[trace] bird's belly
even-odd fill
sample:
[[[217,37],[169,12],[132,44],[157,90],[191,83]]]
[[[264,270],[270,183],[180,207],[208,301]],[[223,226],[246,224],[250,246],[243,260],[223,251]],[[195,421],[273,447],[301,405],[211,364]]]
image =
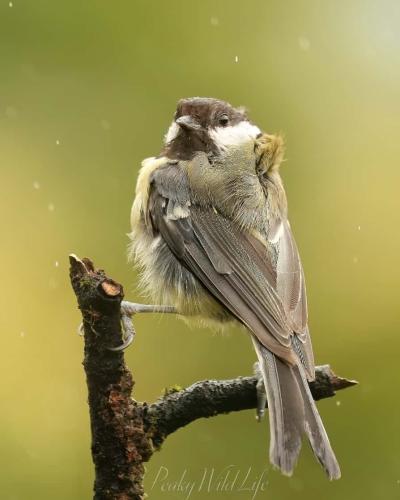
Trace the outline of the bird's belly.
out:
[[[159,304],[175,306],[180,314],[207,322],[223,324],[234,320],[229,311],[216,300],[212,296],[189,270],[181,264],[160,236],[155,238],[143,233],[139,235],[133,235],[132,252],[141,269],[140,278],[141,287],[151,300]]]

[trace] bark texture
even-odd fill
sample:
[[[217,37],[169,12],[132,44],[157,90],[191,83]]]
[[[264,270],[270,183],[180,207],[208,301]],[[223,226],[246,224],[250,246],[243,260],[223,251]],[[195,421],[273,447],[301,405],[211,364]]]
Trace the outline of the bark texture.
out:
[[[107,277],[103,270],[95,269],[91,261],[70,255],[70,279],[82,314],[85,346],[83,363],[87,380],[92,439],[92,456],[95,467],[94,500],[141,500],[145,498],[143,486],[144,466],[168,435],[196,420],[234,411],[256,408],[257,402],[256,387],[257,377],[240,377],[229,380],[208,380],[197,382],[188,388],[168,391],[163,397],[151,404],[137,402],[131,397],[134,384],[132,375],[125,363],[123,351],[112,351],[108,348],[122,344],[121,314],[120,307],[123,296],[123,286]],[[309,385],[314,398],[319,399],[334,396],[335,391],[357,384],[357,382],[336,376],[327,364],[316,368],[316,380]]]

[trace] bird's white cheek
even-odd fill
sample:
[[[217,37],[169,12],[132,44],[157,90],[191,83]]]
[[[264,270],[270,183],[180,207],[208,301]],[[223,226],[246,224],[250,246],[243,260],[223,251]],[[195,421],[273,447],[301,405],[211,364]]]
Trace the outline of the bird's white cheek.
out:
[[[256,126],[248,122],[244,121],[233,126],[223,127],[217,127],[209,132],[210,136],[216,145],[222,150],[234,146],[239,146],[249,141],[254,141],[261,130]]]

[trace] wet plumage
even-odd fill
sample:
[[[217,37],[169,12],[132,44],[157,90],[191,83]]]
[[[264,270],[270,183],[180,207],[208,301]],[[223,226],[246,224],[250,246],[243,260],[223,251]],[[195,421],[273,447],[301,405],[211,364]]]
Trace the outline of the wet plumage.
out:
[[[237,321],[244,325],[251,335],[263,375],[268,401],[271,432],[270,461],[287,474],[291,474],[298,458],[303,433],[307,435],[315,453],[330,478],[339,478],[340,470],[306,382],[314,378],[314,363],[307,321],[307,307],[304,277],[299,255],[287,217],[286,197],[279,172],[283,154],[283,145],[281,137],[264,134],[248,120],[244,111],[218,100],[194,98],[180,101],[163,150],[160,157],[146,160],[139,175],[136,196],[132,209],[131,255],[142,268],[142,282],[147,292],[161,304],[175,305],[181,314],[222,323]]]

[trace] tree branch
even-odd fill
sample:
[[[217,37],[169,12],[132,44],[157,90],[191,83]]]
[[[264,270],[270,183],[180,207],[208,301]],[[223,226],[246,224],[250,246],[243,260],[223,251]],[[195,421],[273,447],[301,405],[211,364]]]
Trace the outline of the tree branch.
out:
[[[104,271],[94,269],[93,264],[87,259],[82,260],[71,254],[70,259],[70,277],[83,317],[85,347],[83,363],[87,380],[92,437],[92,455],[95,467],[94,499],[98,500],[109,499],[125,500],[130,499],[142,499],[144,494],[143,486],[144,464],[151,455],[151,444],[144,431],[143,424],[143,406],[133,401],[131,395],[133,386],[132,375],[125,365],[123,352],[111,352],[107,347],[120,344],[122,336],[120,318],[120,306],[123,296],[123,287],[105,276]]]
[[[197,382],[184,390],[173,390],[154,403],[150,405],[145,416],[147,430],[152,433],[152,438],[155,446],[159,446],[168,435],[200,418],[207,418],[220,414],[256,408],[257,404],[256,386],[258,381],[257,376],[251,377],[240,377],[229,380],[208,380]],[[326,398],[334,396],[336,391],[356,384],[356,382],[336,376],[328,364],[316,367],[316,378],[310,385],[311,392],[315,400]]]
[[[198,382],[185,389],[172,389],[151,405],[131,400],[131,394],[134,383],[130,372],[126,366],[123,351],[110,351],[109,347],[121,345],[122,339],[120,304],[123,298],[123,287],[106,276],[104,271],[95,269],[91,261],[70,255],[70,278],[83,318],[85,347],[83,363],[87,380],[92,437],[92,455],[95,468],[94,499],[99,500],[113,499],[122,500],[142,500],[144,496],[143,483],[144,465],[167,436],[197,419],[230,412],[256,408],[257,402],[256,389],[257,377],[239,377],[235,379],[222,381],[210,380]],[[337,377],[327,364],[316,368],[316,379],[310,386],[314,398],[319,399],[333,396],[336,391],[356,384],[357,382]]]

